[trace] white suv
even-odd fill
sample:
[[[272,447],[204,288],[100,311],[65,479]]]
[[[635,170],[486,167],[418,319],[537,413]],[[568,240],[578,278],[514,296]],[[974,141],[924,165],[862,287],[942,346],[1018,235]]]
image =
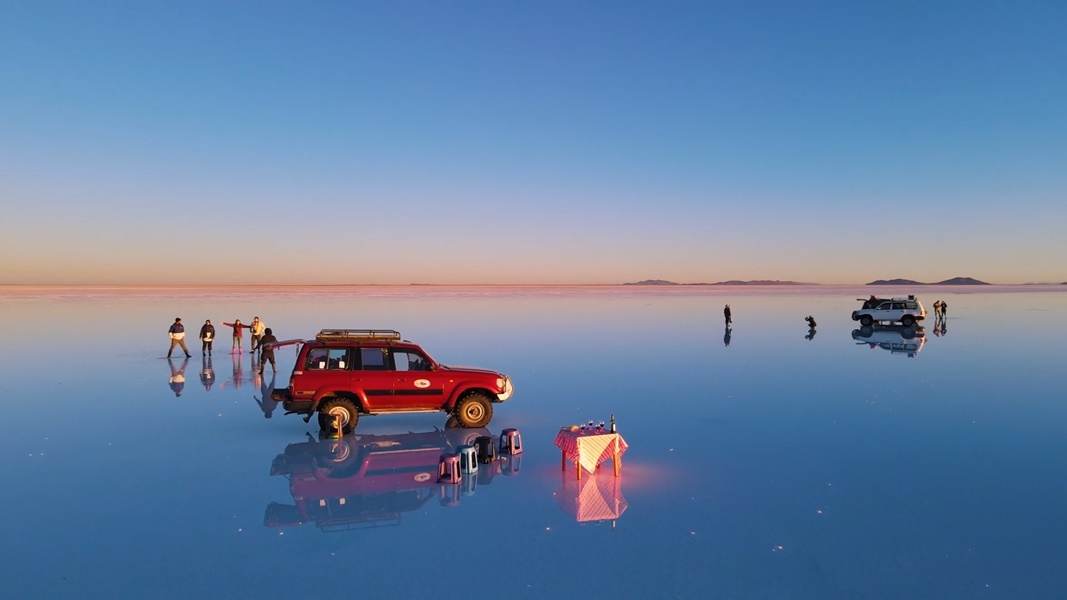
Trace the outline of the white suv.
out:
[[[864,326],[870,326],[875,323],[881,323],[885,322],[898,323],[906,327],[911,327],[918,321],[925,319],[926,312],[921,302],[913,294],[905,298],[898,298],[880,299],[873,296],[864,302],[863,308],[852,312],[852,319],[859,322]]]

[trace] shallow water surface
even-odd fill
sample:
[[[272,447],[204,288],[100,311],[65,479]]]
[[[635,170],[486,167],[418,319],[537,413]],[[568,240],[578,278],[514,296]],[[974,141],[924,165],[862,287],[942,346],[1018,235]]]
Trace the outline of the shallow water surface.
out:
[[[10,470],[4,496],[9,515],[0,574],[10,597],[302,597],[325,595],[461,598],[501,595],[527,597],[838,598],[1059,598],[1067,587],[1060,531],[1067,503],[1064,378],[1067,307],[1063,286],[920,288],[922,301],[948,300],[947,320],[928,319],[920,330],[862,330],[848,315],[874,287],[686,288],[444,288],[108,289],[0,288],[0,345],[7,417],[0,423],[0,449]],[[446,428],[445,414],[366,417],[344,440],[329,439],[266,398],[272,385],[286,386],[295,353],[279,350],[279,375],[259,378],[249,351],[231,356],[224,320],[262,318],[280,339],[308,337],[327,327],[396,328],[443,363],[489,367],[511,375],[517,390],[483,431]],[[608,419],[613,414],[628,445],[619,479],[608,466],[577,481],[552,442],[561,426]],[[509,428],[520,429],[524,452],[497,459],[453,487],[435,481],[439,454]],[[182,316],[194,357],[165,359],[168,326]],[[195,336],[204,319],[212,319],[220,334],[211,357],[202,357]],[[722,322],[725,302],[734,310],[731,329]],[[812,332],[802,320],[809,314],[819,323]],[[876,289],[880,295],[915,292]]]

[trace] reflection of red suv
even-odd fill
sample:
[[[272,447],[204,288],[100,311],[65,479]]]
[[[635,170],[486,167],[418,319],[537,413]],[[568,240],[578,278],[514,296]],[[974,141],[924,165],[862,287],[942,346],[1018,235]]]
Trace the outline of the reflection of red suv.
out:
[[[438,483],[438,464],[442,453],[455,453],[460,445],[471,444],[480,436],[493,436],[487,429],[447,428],[443,431],[389,435],[351,435],[336,439],[323,439],[291,444],[271,464],[271,474],[287,477],[294,504],[269,503],[263,522],[268,527],[294,526],[313,521],[324,532],[389,525],[400,525],[401,513],[419,510],[436,494],[441,505],[449,506],[458,502],[460,493],[470,495],[479,487],[489,485],[497,475],[517,475],[521,455],[499,457],[488,464],[478,464],[477,473],[463,473],[461,484]]]
[[[289,340],[274,345],[301,344],[288,388],[274,389],[271,398],[282,403],[287,414],[297,413],[306,414],[305,421],[317,412],[321,430],[332,430],[338,423],[347,434],[355,427],[360,415],[413,412],[445,412],[454,416],[463,427],[474,428],[486,426],[491,421],[494,403],[506,401],[513,392],[512,383],[506,375],[487,370],[463,367],[450,367],[437,363],[416,344],[403,340],[398,332],[391,330],[330,329],[321,331],[313,341]]]

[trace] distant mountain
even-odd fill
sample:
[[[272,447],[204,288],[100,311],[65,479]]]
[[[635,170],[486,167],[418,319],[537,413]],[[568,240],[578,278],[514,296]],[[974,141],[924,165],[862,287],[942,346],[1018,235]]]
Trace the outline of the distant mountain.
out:
[[[637,282],[628,282],[622,285],[679,285],[678,283],[670,281],[664,280],[654,279],[649,280],[645,280]]]
[[[934,283],[926,283],[908,279],[876,280],[865,285],[990,285],[989,283],[968,277],[957,277]]]
[[[892,279],[888,280],[877,280],[870,282],[864,285],[925,285],[927,284],[918,281],[907,279]]]
[[[939,282],[933,285],[990,285],[989,283],[968,277],[957,277]]]

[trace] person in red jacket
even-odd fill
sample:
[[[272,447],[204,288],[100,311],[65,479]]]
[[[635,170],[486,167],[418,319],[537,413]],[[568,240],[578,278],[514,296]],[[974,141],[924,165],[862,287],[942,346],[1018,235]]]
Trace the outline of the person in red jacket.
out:
[[[235,319],[233,323],[227,322],[222,322],[223,325],[231,327],[233,330],[233,337],[231,354],[243,352],[242,343],[242,328],[249,328],[251,326],[241,323],[240,319]]]

